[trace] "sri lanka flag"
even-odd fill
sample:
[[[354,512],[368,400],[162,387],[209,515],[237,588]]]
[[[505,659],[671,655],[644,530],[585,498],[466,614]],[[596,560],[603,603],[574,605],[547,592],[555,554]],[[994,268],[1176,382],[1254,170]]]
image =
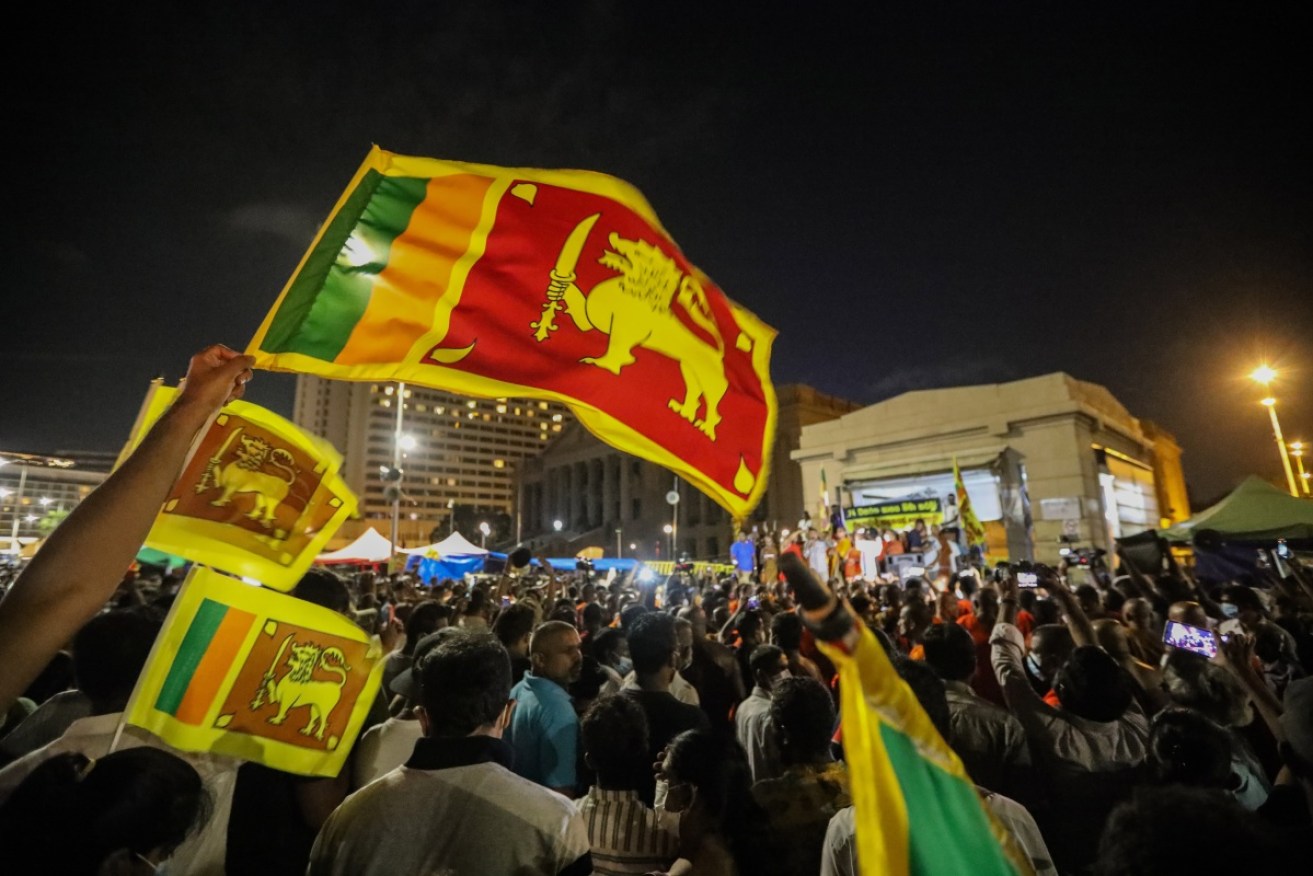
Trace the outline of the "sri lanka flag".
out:
[[[374,147],[354,177],[246,350],[261,367],[349,380],[399,380],[476,396],[554,400],[568,404],[586,427],[614,447],[666,466],[703,490],[739,519],[747,515],[766,490],[777,403],[768,368],[775,331],[729,298],[680,251],[640,192],[619,179],[592,172],[509,168],[400,156]]]
[[[956,457],[954,457],[953,465],[956,499],[958,507],[960,523],[968,545],[985,545],[985,535],[984,528],[974,510],[959,469]]]
[[[179,750],[214,752],[307,776],[335,776],[340,771],[380,687],[382,656],[380,642],[334,611],[260,587],[247,584],[197,566],[179,593],[125,710],[124,722],[147,729]]]
[[[1016,847],[1006,829],[990,817],[960,760],[939,734],[907,685],[903,682],[869,629],[857,621],[843,638],[832,642],[818,639],[818,645],[839,671],[843,742],[855,811],[858,866],[863,876],[1021,876],[1033,872],[1028,859]]]

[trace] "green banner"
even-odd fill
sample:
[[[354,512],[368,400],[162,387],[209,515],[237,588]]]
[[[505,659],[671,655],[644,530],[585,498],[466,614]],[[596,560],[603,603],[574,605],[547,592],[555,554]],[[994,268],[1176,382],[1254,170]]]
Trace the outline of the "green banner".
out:
[[[944,518],[941,499],[935,498],[895,500],[843,509],[847,528],[850,532],[860,527],[871,528],[889,528],[897,530],[911,529],[917,519],[923,519],[927,526],[940,523]]]

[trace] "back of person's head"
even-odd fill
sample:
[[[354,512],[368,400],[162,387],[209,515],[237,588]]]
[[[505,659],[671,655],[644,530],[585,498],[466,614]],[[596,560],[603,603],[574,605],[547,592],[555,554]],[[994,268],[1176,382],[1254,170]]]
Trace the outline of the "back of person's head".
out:
[[[1226,730],[1193,710],[1169,707],[1155,716],[1150,729],[1148,762],[1153,779],[1160,784],[1185,784],[1200,787],[1227,789],[1231,785],[1232,742]]]
[[[897,672],[908,685],[935,727],[945,740],[950,739],[950,715],[945,684],[935,670],[921,661],[911,660],[901,656],[893,662]]]
[[[588,602],[584,607],[581,613],[581,618],[584,628],[593,629],[601,626],[605,617],[603,609],[598,603],[592,602]]]
[[[1241,685],[1229,672],[1200,655],[1176,648],[1167,655],[1163,668],[1163,686],[1172,704],[1194,710],[1224,727],[1234,727],[1246,725],[1252,716],[1249,711],[1247,695]]]
[[[1254,813],[1243,808],[1232,796],[1220,790],[1174,785],[1139,788],[1130,800],[1114,809],[1103,830],[1094,871],[1097,876],[1159,876],[1175,874],[1251,872],[1255,873],[1288,872],[1279,866],[1278,849],[1270,832]]]
[[[647,612],[636,619],[629,631],[628,641],[631,659],[636,673],[643,675],[650,675],[674,663],[678,640],[673,617],[662,612]]]
[[[516,603],[503,608],[492,625],[492,631],[503,645],[509,649],[534,632],[535,613],[533,608],[526,604]]]
[[[627,633],[631,630],[634,624],[639,618],[648,613],[648,609],[642,604],[635,603],[627,606],[622,609],[620,613],[620,628]]]
[[[178,756],[154,747],[137,747],[115,752],[94,760],[78,753],[59,753],[41,763],[18,785],[0,810],[0,849],[5,849],[5,868],[14,867],[13,872],[86,874],[137,872],[141,857],[162,862],[182,842],[197,823],[203,822],[210,802],[196,770]]]
[[[1054,681],[1054,687],[1064,710],[1088,720],[1105,723],[1120,719],[1133,702],[1133,681],[1122,667],[1107,653],[1097,646],[1083,646],[1075,649],[1065,663],[1059,668]]]
[[[1297,656],[1290,646],[1291,640],[1280,627],[1273,623],[1264,622],[1256,625],[1253,631],[1255,655],[1264,663],[1273,664],[1286,660],[1292,662],[1297,662]]]
[[[977,661],[975,644],[970,633],[956,623],[932,625],[925,633],[923,639],[925,661],[943,680],[966,681],[975,673]]]
[[[336,612],[344,614],[350,611],[351,599],[347,584],[336,574],[326,569],[315,567],[306,572],[298,582],[292,593],[294,597],[329,609]]]
[[[1048,663],[1055,668],[1069,658],[1074,649],[1074,642],[1069,629],[1063,624],[1043,624],[1035,628],[1032,634],[1030,646],[1031,652],[1043,667]]]
[[[581,741],[586,762],[597,774],[599,785],[607,789],[638,789],[650,786],[651,759],[649,750],[649,730],[645,712],[634,699],[617,693],[596,700],[583,717],[580,726]]]
[[[749,659],[749,667],[754,679],[762,672],[772,676],[786,657],[784,650],[776,645],[760,645],[753,650]]]
[[[758,858],[752,845],[754,835],[765,822],[765,816],[751,794],[752,778],[746,753],[733,737],[702,730],[689,730],[677,735],[667,748],[665,765],[671,784],[687,784],[693,787],[701,809],[712,824],[713,828],[726,842],[741,874],[767,872],[748,864]]]
[[[432,600],[425,600],[414,606],[406,620],[405,626],[406,642],[403,650],[404,654],[413,654],[415,645],[425,636],[438,630],[446,624],[448,617],[445,607]]]
[[[1094,613],[1100,611],[1102,607],[1102,603],[1101,594],[1098,588],[1091,584],[1086,583],[1076,586],[1074,593],[1083,609],[1088,613]]]
[[[1129,656],[1129,641],[1127,635],[1126,628],[1116,620],[1108,618],[1096,619],[1092,624],[1097,644],[1116,659],[1120,660]]]
[[[602,664],[612,666],[617,662],[623,650],[627,648],[627,638],[624,632],[618,628],[603,628],[593,638],[591,644],[592,655]]]
[[[829,749],[835,726],[835,708],[829,693],[820,683],[809,677],[789,677],[780,681],[772,690],[770,711],[772,724],[777,734],[783,759],[789,763],[807,763],[828,759]]]
[[[465,737],[485,726],[494,724],[506,706],[510,693],[512,677],[509,656],[504,646],[491,633],[468,632],[448,638],[420,659],[417,669],[420,676],[421,700],[428,722],[427,735],[431,737]]]
[[[1203,607],[1197,602],[1190,600],[1179,600],[1174,602],[1169,606],[1167,619],[1173,621],[1201,628],[1209,628],[1209,618]]]
[[[1102,592],[1103,606],[1109,612],[1120,613],[1126,601],[1126,596],[1118,590],[1114,589],[1109,589]]]
[[[770,626],[772,643],[787,652],[798,651],[801,647],[803,632],[803,624],[799,615],[793,612],[781,612],[772,618]]]
[[[1141,628],[1147,628],[1151,626],[1153,621],[1153,613],[1152,604],[1148,599],[1133,597],[1125,600],[1122,607],[1122,615],[1127,622]]]
[[[146,613],[135,609],[113,610],[96,616],[80,629],[73,640],[73,665],[78,687],[91,699],[94,712],[101,714],[123,710],[145,665],[161,626],[159,621]]]

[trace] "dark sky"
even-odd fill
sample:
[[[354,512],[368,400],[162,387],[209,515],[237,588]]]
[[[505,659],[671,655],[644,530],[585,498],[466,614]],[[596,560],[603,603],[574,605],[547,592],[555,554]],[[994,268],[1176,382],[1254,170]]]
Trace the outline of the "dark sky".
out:
[[[685,252],[733,296],[779,329],[773,374],[869,403],[911,389],[1018,378],[1058,370],[1105,385],[1135,413],[1177,433],[1196,500],[1214,497],[1250,472],[1279,477],[1279,463],[1255,387],[1242,377],[1262,357],[1282,367],[1281,408],[1288,436],[1313,440],[1313,290],[1310,27],[1295,5],[1128,4],[912,4],[855,19],[827,4],[662,3],[426,2],[384,4],[118,4],[73,16],[64,6],[12,20],[5,69],[9,169],[0,336],[0,449],[118,448],[150,376],[179,377],[189,353],[215,339],[243,348],[372,141],[396,152],[501,164],[580,167],[616,173],[641,187]],[[290,412],[291,379],[259,374],[250,398]]]

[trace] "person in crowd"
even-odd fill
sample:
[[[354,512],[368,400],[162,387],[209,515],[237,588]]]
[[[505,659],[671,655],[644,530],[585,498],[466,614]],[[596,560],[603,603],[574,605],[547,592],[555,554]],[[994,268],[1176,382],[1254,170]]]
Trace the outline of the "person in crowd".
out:
[[[1093,630],[1074,596],[1054,577],[1045,582],[1052,593],[1065,592],[1063,605],[1075,648],[1054,675],[1054,690],[1062,707],[1056,708],[1045,702],[1032,687],[1024,666],[1024,642],[1013,622],[1017,608],[1016,578],[1007,575],[1000,583],[1003,593],[1000,618],[992,634],[992,661],[1007,705],[1025,730],[1047,784],[1046,791],[1051,802],[1047,837],[1061,869],[1076,869],[1093,861],[1097,838],[1112,807],[1125,798],[1137,780],[1147,752],[1148,721],[1134,700],[1133,682],[1113,658],[1095,644]]]
[[[1075,647],[1070,630],[1065,625],[1044,623],[1036,627],[1031,639],[1031,644],[1023,664],[1027,679],[1035,692],[1043,698],[1045,702],[1056,707],[1059,703],[1054,687],[1057,672],[1068,660]]]
[[[382,680],[383,689],[389,692],[392,688],[392,681],[402,672],[412,665],[414,657],[414,650],[418,642],[426,636],[448,625],[450,616],[447,608],[432,600],[426,600],[414,605],[405,621],[405,640],[402,647],[388,655],[385,659]]]
[[[824,580],[829,580],[830,575],[829,560],[829,544],[814,527],[807,530],[806,540],[803,550],[804,558],[813,571]]]
[[[1137,596],[1124,601],[1122,608],[1122,617],[1125,625],[1128,650],[1132,657],[1144,664],[1155,667],[1159,666],[1164,653],[1161,626],[1155,623],[1152,604],[1149,600]]]
[[[536,624],[536,614],[533,608],[526,604],[516,603],[502,608],[492,626],[492,631],[507,650],[512,662],[512,675],[513,683],[518,685],[533,666],[529,655],[531,638]]]
[[[692,665],[695,634],[692,622],[685,618],[676,617],[675,626],[678,643],[677,668],[670,685],[670,693],[682,703],[696,707],[700,705],[700,697],[695,687],[681,674]],[[636,672],[631,672],[623,680],[622,689],[637,690],[638,686]]]
[[[748,583],[754,581],[757,564],[757,550],[752,538],[747,532],[740,532],[737,539],[731,547],[731,553],[737,575],[737,580],[741,583]]]
[[[649,763],[656,761],[662,749],[680,732],[693,729],[708,729],[709,721],[701,709],[678,701],[669,691],[678,658],[678,639],[673,616],[659,612],[649,612],[638,618],[631,629],[629,640],[637,687],[623,691],[623,695],[631,698],[644,710],[649,730]],[[644,800],[652,799],[654,788],[644,788]]]
[[[577,794],[576,762],[578,747],[579,722],[567,690],[568,686],[579,678],[583,659],[579,634],[571,624],[560,621],[548,621],[533,631],[529,651],[533,669],[510,691],[516,706],[505,738],[515,753],[514,770],[516,774],[571,798]]]
[[[771,720],[780,753],[782,775],[753,783],[753,798],[766,814],[772,860],[777,862],[778,872],[800,875],[818,873],[826,829],[830,819],[838,810],[851,804],[846,766],[834,760],[830,745],[836,725],[835,707],[828,691],[812,679],[789,677],[776,685],[771,697]]]
[[[924,519],[918,519],[914,521],[913,528],[906,533],[906,547],[909,552],[916,552],[924,550],[928,545],[930,538]]]
[[[632,662],[630,658],[627,634],[619,628],[603,628],[591,641],[590,653],[601,665],[617,673],[617,687],[632,669]]]
[[[444,627],[422,638],[413,648],[411,666],[402,671],[392,682],[391,692],[401,699],[401,706],[395,714],[382,723],[369,728],[362,734],[351,757],[352,771],[352,790],[357,790],[406,762],[413,750],[415,742],[424,735],[415,711],[422,701],[419,676],[414,668],[416,663],[444,641],[456,636],[463,635],[464,631],[456,627]]]
[[[771,692],[787,678],[791,677],[786,655],[778,646],[761,644],[754,652],[750,662],[754,680],[753,692],[739,705],[735,715],[735,735],[746,754],[754,782],[777,777],[781,771],[778,746],[771,718]]]
[[[200,775],[187,761],[161,749],[135,746],[94,759],[73,751],[52,756],[34,769],[0,808],[0,841],[6,871],[17,873],[83,874],[91,876],[161,872],[167,864],[189,864],[185,859],[169,860],[207,814],[210,800]]]
[[[933,611],[924,600],[918,596],[909,598],[900,610],[897,630],[898,636],[896,643],[899,650],[913,659],[922,659],[924,655],[923,638],[926,631],[933,623]]]
[[[945,738],[962,760],[968,773],[976,784],[1031,805],[1037,802],[1038,791],[1026,734],[1017,718],[1005,709],[979,697],[968,683],[977,670],[977,648],[970,634],[962,627],[955,624],[940,624],[927,630],[924,643],[925,661],[944,682],[949,713],[948,733]]]
[[[679,609],[679,618],[689,621],[693,634],[691,663],[680,671],[698,693],[700,705],[714,731],[729,735],[733,732],[731,713],[744,696],[744,681],[737,662],[731,649],[709,637],[706,611],[701,606],[691,605]]]
[[[646,718],[642,708],[630,698],[614,695],[598,698],[584,716],[580,727],[584,760],[597,779],[580,801],[580,811],[588,829],[594,873],[600,876],[622,876],[626,874],[644,874],[668,869],[678,855],[678,836],[659,821],[656,812],[641,799],[642,789],[650,785],[649,739]]]
[[[1173,649],[1166,659],[1162,675],[1164,689],[1172,705],[1190,709],[1226,729],[1231,741],[1232,760],[1231,769],[1237,779],[1235,785],[1227,790],[1247,809],[1256,810],[1266,801],[1272,787],[1247,731],[1254,722],[1255,714],[1248,694],[1239,680],[1222,666],[1203,657],[1181,649]]]
[[[1003,705],[1002,694],[990,665],[990,635],[998,617],[998,592],[991,587],[977,588],[971,595],[971,611],[958,616],[956,625],[967,631],[973,641],[977,657],[977,670],[968,681],[971,687],[979,697],[997,705]],[[966,583],[973,583],[975,578],[965,578]],[[1020,604],[1018,604],[1018,615],[1020,615]],[[1022,631],[1023,641],[1026,633]]]
[[[1150,779],[1159,785],[1180,784],[1229,792],[1239,786],[1239,778],[1232,771],[1231,739],[1227,730],[1194,710],[1170,706],[1154,716],[1150,730],[1148,763]]]
[[[1283,867],[1283,855],[1270,828],[1222,791],[1181,785],[1142,788],[1112,812],[1102,833],[1093,872],[1099,876],[1161,876],[1165,874],[1254,872],[1258,873],[1289,872],[1289,859]]]
[[[1157,667],[1138,661],[1130,652],[1130,643],[1127,626],[1113,618],[1104,618],[1093,622],[1093,629],[1097,643],[1119,664],[1136,683],[1135,693],[1137,701],[1146,715],[1153,715],[1166,706],[1168,701],[1166,694],[1162,687],[1162,673]]]
[[[749,769],[742,749],[734,740],[705,730],[689,730],[672,739],[659,761],[656,778],[667,789],[658,811],[676,819],[680,859],[691,866],[681,871],[701,876],[750,876],[754,874],[781,873],[779,862],[768,857],[765,843],[766,817],[754,800]]]
[[[770,626],[771,643],[783,651],[786,657],[790,674],[799,677],[809,677],[822,684],[826,683],[816,663],[801,653],[804,626],[802,620],[794,611],[779,612],[771,619]],[[753,676],[755,680],[755,670]]]
[[[761,565],[758,580],[761,584],[774,585],[778,579],[778,553],[775,540],[768,535],[762,539],[760,551],[761,557]]]
[[[434,873],[526,873],[580,876],[594,872],[585,822],[573,802],[513,773],[509,766],[515,754],[502,739],[513,709],[509,655],[494,635],[472,632],[443,641],[417,664],[422,702],[418,714],[424,733],[408,762],[352,795],[327,819],[313,845],[307,876],[391,876]]]

